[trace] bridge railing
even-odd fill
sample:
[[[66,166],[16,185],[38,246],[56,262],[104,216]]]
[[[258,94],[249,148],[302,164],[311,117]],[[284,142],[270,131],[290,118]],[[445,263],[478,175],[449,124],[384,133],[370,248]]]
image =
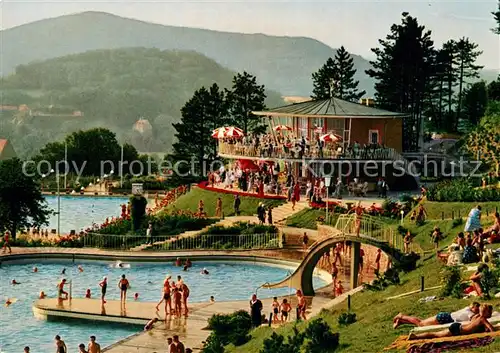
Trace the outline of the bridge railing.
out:
[[[336,223],[335,228],[339,230],[343,234],[354,236],[361,235],[366,236],[386,242],[394,248],[404,252],[404,245],[403,236],[392,227],[379,219],[369,215],[363,214],[358,221],[356,214],[345,214],[339,216]],[[423,252],[419,245],[412,243],[410,246],[409,250],[422,255]]]

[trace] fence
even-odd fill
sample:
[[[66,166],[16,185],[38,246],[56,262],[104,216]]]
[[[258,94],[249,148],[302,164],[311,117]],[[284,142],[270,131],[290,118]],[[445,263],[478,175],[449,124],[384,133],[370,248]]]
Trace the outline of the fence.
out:
[[[180,237],[174,236],[153,236],[152,243],[148,244],[146,236],[126,235],[113,235],[93,233],[89,233],[82,238],[83,246],[97,248],[115,250],[129,250],[138,247],[145,247],[145,249],[155,251],[173,251],[196,250],[237,250],[260,249],[276,249],[282,246],[281,238],[279,234],[272,233],[256,234],[230,235],[200,235]]]
[[[397,232],[394,228],[374,217],[365,214],[357,221],[357,214],[343,214],[338,217],[335,226],[335,228],[341,231],[341,234],[367,236],[382,241],[386,242],[392,247],[401,251],[404,251],[404,243],[403,236]],[[424,253],[418,244],[411,243],[408,250],[420,254]]]
[[[439,219],[444,220],[449,220],[462,219],[467,218],[470,211],[470,209],[462,209],[458,207],[454,210],[448,211],[441,211],[439,217]],[[494,206],[496,207],[483,207],[481,212],[483,217],[485,216],[488,217],[495,214],[495,213],[499,212],[499,206]],[[433,217],[429,219],[435,219],[435,217]],[[479,205],[482,202],[478,202]]]

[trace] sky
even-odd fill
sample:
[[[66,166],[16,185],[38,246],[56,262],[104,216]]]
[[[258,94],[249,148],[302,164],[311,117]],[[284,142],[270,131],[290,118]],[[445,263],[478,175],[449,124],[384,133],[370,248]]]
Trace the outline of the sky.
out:
[[[257,1],[226,0],[220,1],[197,0],[167,1],[148,1],[140,0],[130,1],[96,0],[88,1],[0,0],[0,20],[2,28],[9,28],[42,19],[86,11],[101,11],[140,20],[168,25],[203,28],[223,31],[309,37],[319,40],[334,48],[344,45],[348,51],[361,55],[369,59],[374,58],[370,48],[378,46],[378,39],[383,38],[388,34],[392,23],[400,23],[401,13],[405,11],[418,18],[420,23],[433,32],[432,36],[437,46],[451,38],[468,37],[479,45],[483,53],[477,62],[489,69],[500,69],[500,39],[489,30],[495,25],[491,13],[497,9],[497,0],[469,0],[465,1],[433,0],[393,1],[389,0],[341,1],[269,1],[265,0]]]

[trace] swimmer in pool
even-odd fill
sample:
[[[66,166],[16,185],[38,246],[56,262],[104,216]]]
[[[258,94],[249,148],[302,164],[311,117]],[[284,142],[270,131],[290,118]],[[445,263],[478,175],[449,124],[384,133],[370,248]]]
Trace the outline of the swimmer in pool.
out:
[[[188,271],[188,267],[186,264],[183,268],[183,271]]]
[[[84,270],[82,266],[80,265],[79,264],[78,269],[80,273],[83,272],[84,272]]]
[[[90,299],[91,299],[91,290],[89,287],[86,291],[86,293],[85,298]]]
[[[14,298],[7,298],[5,302],[5,307],[8,307],[13,304],[18,300]]]
[[[22,283],[18,282],[17,282],[14,278],[11,282],[12,285],[18,285]]]
[[[201,274],[205,275],[209,275],[209,271],[205,268],[203,268],[203,271],[202,269]]]
[[[45,299],[46,298],[46,294],[43,292],[45,291],[41,291],[39,294],[39,299]]]
[[[136,302],[139,298],[139,293],[135,293],[134,295],[134,299]]]
[[[215,303],[215,299],[214,296],[210,296],[210,303]]]
[[[61,275],[65,275],[66,273],[66,268],[63,268],[62,272],[61,270]]]
[[[37,273],[38,272],[38,268],[36,267],[33,268],[33,273]]]
[[[67,348],[65,343],[58,334],[55,337],[56,353],[67,353]]]

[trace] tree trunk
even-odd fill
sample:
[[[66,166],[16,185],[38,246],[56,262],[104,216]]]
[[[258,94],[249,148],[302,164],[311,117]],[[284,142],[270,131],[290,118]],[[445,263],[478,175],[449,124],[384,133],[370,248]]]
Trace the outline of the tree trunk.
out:
[[[461,112],[462,94],[463,87],[464,71],[464,62],[462,59],[460,66],[459,86],[458,99],[457,105],[456,124],[456,130],[458,130],[458,126]]]

